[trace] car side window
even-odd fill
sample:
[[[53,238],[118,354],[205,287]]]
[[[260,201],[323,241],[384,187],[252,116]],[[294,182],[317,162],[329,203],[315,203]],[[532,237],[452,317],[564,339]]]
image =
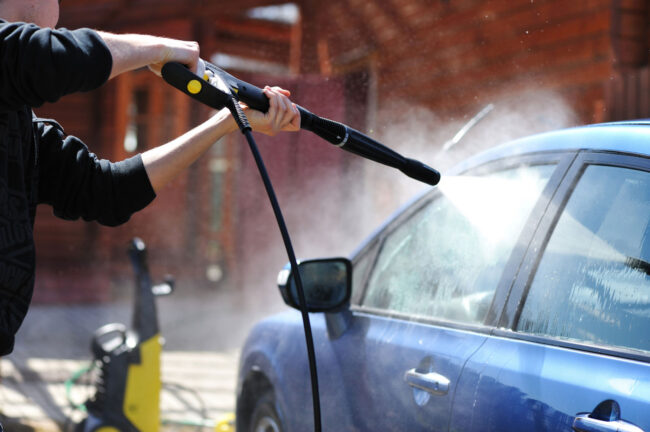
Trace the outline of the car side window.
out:
[[[503,270],[523,227],[554,169],[555,165],[536,165],[509,169],[477,177],[444,177],[439,186],[439,194],[387,235],[368,279],[366,293],[362,303],[366,307],[425,317],[469,323],[480,323],[484,321]]]
[[[531,284],[516,329],[522,332],[593,344],[630,348],[650,352],[650,227],[650,173],[628,168],[597,165],[590,165],[585,170],[560,216],[546,247]]]

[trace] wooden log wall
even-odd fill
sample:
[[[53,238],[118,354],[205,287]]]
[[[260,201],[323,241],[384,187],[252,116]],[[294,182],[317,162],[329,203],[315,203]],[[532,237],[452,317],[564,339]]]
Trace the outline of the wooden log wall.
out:
[[[347,0],[321,3],[328,29],[323,37],[329,48],[334,66],[348,62],[350,58],[373,55],[377,66],[379,105],[398,100],[423,105],[448,118],[461,117],[503,95],[534,89],[552,90],[569,99],[582,122],[589,122],[600,119],[596,109],[604,98],[604,82],[613,74],[610,28],[612,5],[611,0],[586,0],[571,2],[560,0],[513,1],[505,0],[452,0],[448,1],[378,0]]]

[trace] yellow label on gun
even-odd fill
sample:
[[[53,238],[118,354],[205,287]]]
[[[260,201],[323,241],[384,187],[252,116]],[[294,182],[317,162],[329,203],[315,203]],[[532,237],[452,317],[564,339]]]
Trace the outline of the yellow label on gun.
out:
[[[187,89],[189,93],[194,94],[198,94],[202,89],[202,85],[200,81],[196,80],[191,80],[187,85]]]

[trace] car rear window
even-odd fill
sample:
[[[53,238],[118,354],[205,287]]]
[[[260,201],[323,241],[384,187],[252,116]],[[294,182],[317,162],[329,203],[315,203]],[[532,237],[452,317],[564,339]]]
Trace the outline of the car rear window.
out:
[[[517,331],[594,344],[630,348],[650,352],[650,217],[650,173],[626,168],[597,165],[587,167],[564,209],[549,240],[529,289],[528,295],[516,327]]]

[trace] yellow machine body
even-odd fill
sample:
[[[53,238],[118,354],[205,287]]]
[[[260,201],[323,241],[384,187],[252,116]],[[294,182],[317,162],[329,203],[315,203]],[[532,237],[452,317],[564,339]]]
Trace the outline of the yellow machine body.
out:
[[[141,362],[137,364],[131,364],[128,369],[123,410],[124,414],[139,431],[146,432],[158,432],[160,428],[160,393],[162,385],[161,381],[160,362],[162,347],[160,335],[156,334],[155,336],[141,343],[140,350]]]

